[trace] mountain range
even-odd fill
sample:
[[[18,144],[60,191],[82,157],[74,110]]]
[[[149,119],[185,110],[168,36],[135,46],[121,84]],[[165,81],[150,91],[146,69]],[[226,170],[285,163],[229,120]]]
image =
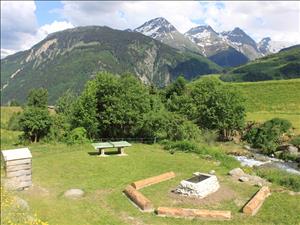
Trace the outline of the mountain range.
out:
[[[92,79],[98,72],[107,71],[119,75],[130,73],[139,78],[142,82],[160,87],[165,86],[181,75],[190,80],[202,75],[222,72],[225,67],[235,67],[249,62],[257,62],[258,58],[276,52],[288,43],[275,43],[268,37],[257,43],[239,27],[230,31],[218,33],[209,26],[199,26],[191,29],[182,35],[174,26],[165,19],[160,17],[149,21],[134,29],[118,30],[103,26],[92,26],[78,27],[57,32],[51,34],[28,50],[16,53],[1,59],[1,104],[5,104],[15,99],[21,103],[24,102],[30,89],[40,87],[48,88],[49,96],[49,103],[53,105],[62,93],[69,89],[79,94],[88,80]],[[291,70],[298,65],[293,64],[286,69]],[[232,73],[237,74],[239,70],[232,69]],[[248,73],[245,69],[243,73]]]
[[[13,99],[24,102],[28,92],[31,88],[44,87],[48,89],[49,95],[49,101],[52,105],[64,91],[70,89],[78,93],[82,90],[86,82],[94,77],[97,72],[106,71],[121,75],[127,73],[135,74],[142,81],[147,84],[152,84],[159,87],[164,86],[171,82],[180,75],[184,75],[189,80],[199,75],[220,72],[222,68],[205,57],[195,52],[179,50],[154,39],[136,32],[129,32],[112,29],[108,27],[91,26],[69,29],[51,34],[28,50],[11,55],[1,60],[1,90],[2,94],[1,103],[6,103]]]
[[[268,55],[269,54],[278,52],[281,49],[293,45],[292,43],[284,42],[275,42],[270,39],[272,38],[263,38],[258,44],[247,34],[241,29],[237,27],[231,31],[217,32],[209,25],[199,26],[190,29],[186,33],[182,34],[168,21],[165,18],[159,17],[146,22],[142,25],[132,31],[138,32],[151,37],[171,46],[180,49],[190,49],[188,50],[199,52],[221,66],[229,67],[241,65],[251,60]]]

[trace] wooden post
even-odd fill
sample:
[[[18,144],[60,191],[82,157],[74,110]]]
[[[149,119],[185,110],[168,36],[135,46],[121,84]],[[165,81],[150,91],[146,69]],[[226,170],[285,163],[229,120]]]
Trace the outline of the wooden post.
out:
[[[261,188],[254,196],[244,207],[242,212],[248,215],[252,215],[252,216],[256,214],[257,213],[259,209],[262,205],[266,198],[270,195],[270,191],[268,187],[266,186],[265,186]]]
[[[159,207],[158,208],[156,211],[157,215],[161,216],[174,217],[193,218],[199,218],[218,219],[231,219],[231,211],[221,211],[213,210],[197,209],[179,208]]]
[[[142,180],[137,181],[131,184],[134,188],[138,190],[144,187],[149,186],[153,184],[159,183],[163,181],[168,180],[175,177],[176,176],[174,172],[169,172],[153,177],[152,177]]]
[[[124,191],[124,192],[138,207],[144,211],[146,211],[150,212],[154,211],[153,205],[152,204],[149,199],[148,199],[141,193],[132,187],[133,186],[128,185]]]

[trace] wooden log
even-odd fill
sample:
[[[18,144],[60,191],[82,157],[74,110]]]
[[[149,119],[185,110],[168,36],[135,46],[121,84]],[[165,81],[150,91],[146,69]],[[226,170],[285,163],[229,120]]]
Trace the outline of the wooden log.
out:
[[[181,218],[179,217],[188,218],[197,218],[216,219],[231,219],[231,211],[223,211],[211,210],[197,209],[179,208],[159,207],[158,208],[156,211],[157,215],[162,216],[172,217],[176,217]]]
[[[29,163],[27,164],[18,164],[20,165],[7,166],[6,169],[7,172],[11,172],[21,170],[27,169],[31,169],[31,164]]]
[[[7,178],[17,177],[25,175],[31,175],[31,169],[27,169],[29,170],[18,170],[20,171],[7,172],[6,175]]]
[[[148,178],[146,179],[137,181],[131,184],[134,188],[138,190],[147,186],[153,185],[154,184],[159,183],[166,180],[173,178],[176,176],[174,172],[168,172],[157,176]]]
[[[31,159],[20,159],[22,160],[18,160],[6,161],[6,167],[16,165],[25,164],[29,164],[27,163],[31,164]]]
[[[24,182],[20,182],[19,186],[18,184],[19,188],[26,188],[32,186],[32,181],[22,181]]]
[[[270,194],[270,190],[267,186],[263,186],[253,197],[244,207],[242,212],[248,215],[252,215],[252,216],[256,214],[257,213],[259,209],[262,205],[265,200],[271,193]]]
[[[15,178],[16,180],[21,181],[31,181],[32,180],[32,176],[30,175],[26,175],[24,176],[20,176]]]
[[[154,208],[152,204],[149,199],[148,199],[141,193],[132,187],[133,186],[128,185],[124,191],[124,192],[139,208],[144,211],[150,212],[154,211]]]

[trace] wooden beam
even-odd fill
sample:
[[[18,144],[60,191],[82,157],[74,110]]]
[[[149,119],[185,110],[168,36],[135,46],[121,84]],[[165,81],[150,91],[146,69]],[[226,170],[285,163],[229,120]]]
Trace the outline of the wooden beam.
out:
[[[270,190],[267,186],[263,186],[252,198],[244,207],[243,209],[243,213],[247,214],[252,216],[256,214],[262,205],[265,200],[271,193],[270,194]]]
[[[8,166],[6,167],[6,171],[8,172],[19,171],[17,170],[31,169],[31,164],[29,163],[27,164],[23,164]]]
[[[162,216],[170,217],[187,218],[197,218],[216,219],[231,219],[231,211],[222,211],[210,210],[198,209],[178,208],[163,207],[159,207],[156,211],[157,215]]]
[[[154,208],[152,204],[149,199],[148,199],[141,193],[132,187],[133,186],[128,185],[124,191],[124,192],[139,208],[144,211],[150,212],[154,211]]]
[[[23,159],[19,160],[6,161],[6,164],[5,162],[6,167],[16,165],[25,164],[29,164],[31,163],[31,159]]]
[[[17,177],[25,175],[31,175],[31,169],[27,169],[29,170],[21,170],[17,171],[9,172],[6,173],[7,178]]]
[[[147,186],[153,185],[154,184],[159,183],[163,181],[168,180],[175,177],[176,176],[174,172],[168,172],[154,177],[152,177],[142,180],[137,181],[131,184],[134,188],[138,190]]]

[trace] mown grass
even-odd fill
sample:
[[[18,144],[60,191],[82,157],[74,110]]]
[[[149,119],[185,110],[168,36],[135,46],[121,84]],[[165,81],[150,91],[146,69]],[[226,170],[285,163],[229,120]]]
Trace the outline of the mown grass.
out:
[[[178,152],[171,154],[158,145],[135,144],[126,150],[129,156],[123,157],[114,156],[103,158],[87,154],[94,151],[90,145],[78,145],[70,146],[62,144],[51,145],[43,144],[29,146],[33,154],[33,189],[18,193],[20,197],[24,198],[43,220],[53,224],[158,224],[199,224],[199,220],[188,220],[156,217],[153,213],[142,213],[123,195],[122,191],[126,186],[134,181],[163,173],[169,171],[174,171],[177,176],[173,179],[144,189],[142,192],[152,201],[155,206],[166,206],[231,210],[234,218],[230,221],[201,221],[201,224],[296,224],[300,220],[299,209],[300,196],[289,196],[288,194],[274,193],[267,200],[255,217],[247,217],[239,212],[242,206],[236,204],[234,200],[238,199],[244,204],[259,188],[242,183],[232,181],[228,175],[229,168],[216,164],[216,160],[200,158],[198,154]],[[192,202],[176,201],[169,193],[183,179],[191,177],[193,172],[199,171],[207,172],[214,169],[222,185],[230,189],[235,193],[234,198],[213,202],[207,205],[201,205]],[[66,199],[62,193],[71,188],[79,188],[84,190],[86,194],[82,199],[74,200]]]
[[[246,105],[247,112],[259,112],[263,111],[272,112],[291,114],[295,114],[300,115],[300,79],[294,79],[290,80],[278,80],[274,81],[252,82],[234,83],[230,84],[238,89],[246,99],[245,103]]]
[[[52,224],[68,225],[85,224],[152,224],[156,225],[165,224],[227,224],[296,224],[300,221],[299,208],[300,196],[291,196],[286,193],[274,193],[269,197],[255,217],[246,217],[240,211],[242,205],[234,201],[238,200],[244,204],[259,188],[242,183],[232,181],[227,174],[229,170],[237,165],[233,163],[227,164],[227,157],[222,158],[222,153],[213,155],[213,157],[205,157],[211,152],[209,147],[196,153],[187,153],[176,151],[173,155],[158,144],[154,145],[136,144],[126,150],[129,156],[123,157],[113,156],[105,158],[101,158],[88,154],[95,151],[89,144],[81,145],[49,144],[33,144],[29,146],[33,156],[33,187],[29,190],[17,194],[28,202],[31,208],[42,220]],[[190,220],[158,217],[153,213],[142,213],[126,198],[122,192],[126,186],[134,181],[163,173],[169,171],[174,171],[177,176],[173,179],[141,190],[153,203],[155,207],[164,206],[216,209],[223,210],[231,210],[234,218],[229,221],[222,221]],[[182,179],[190,178],[193,172],[199,171],[206,172],[215,170],[221,184],[235,193],[234,198],[225,199],[204,205],[193,202],[179,201],[170,196],[170,191],[176,187]],[[8,149],[24,146],[15,146],[19,132],[9,131],[1,129],[1,149]],[[66,199],[62,193],[71,188],[79,188],[84,190],[86,194],[83,198],[75,200]],[[212,153],[218,150],[215,146]]]

